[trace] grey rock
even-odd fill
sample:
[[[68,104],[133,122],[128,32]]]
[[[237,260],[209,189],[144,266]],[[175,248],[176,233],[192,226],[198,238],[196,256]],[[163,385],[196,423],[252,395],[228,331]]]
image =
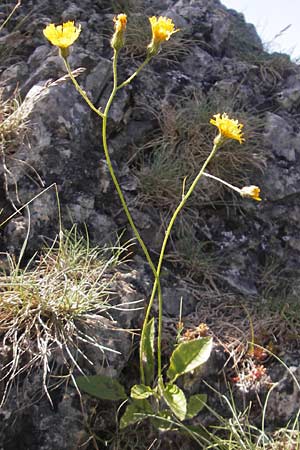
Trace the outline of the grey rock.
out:
[[[299,389],[300,375],[300,370],[299,366],[289,366],[288,371],[281,368],[281,370],[277,369],[277,379],[275,378],[276,368],[272,374],[272,380],[276,383],[268,399],[266,414],[267,421],[267,425],[274,424],[279,426],[293,420],[296,416],[299,409],[300,395]],[[282,376],[283,369],[284,371]]]
[[[118,93],[110,111],[108,126],[109,150],[113,165],[134,219],[156,262],[171,211],[141,199],[140,166],[151,161],[153,147],[149,146],[150,141],[168,133],[159,112],[179,108],[184,98],[196,99],[204,123],[209,122],[209,115],[228,110],[259,120],[259,126],[247,133],[247,139],[259,139],[256,149],[248,152],[256,163],[250,171],[232,151],[233,167],[242,163],[243,184],[260,186],[263,200],[260,204],[234,197],[234,206],[228,190],[221,199],[218,194],[209,194],[210,185],[205,180],[202,186],[208,193],[204,204],[200,188],[195,194],[196,201],[182,212],[189,221],[193,237],[215,249],[218,262],[208,280],[223,294],[234,293],[259,302],[265,287],[261,285],[269,260],[277,259],[278,265],[298,277],[300,250],[300,214],[299,210],[300,186],[299,151],[300,146],[299,113],[299,67],[287,61],[280,65],[275,55],[267,55],[253,26],[246,23],[242,15],[227,9],[217,0],[145,0],[146,13],[171,16],[181,31],[176,37],[182,38],[183,50],[173,57],[171,52],[165,59],[163,52],[142,71],[132,84]],[[74,19],[82,25],[81,38],[71,47],[69,59],[72,70],[82,68],[76,79],[97,106],[103,108],[112,88],[111,58],[113,53],[109,43],[114,13],[109,2],[95,2],[91,0],[54,0],[50,2],[27,0],[12,20],[25,19],[17,34],[5,30],[0,43],[10,47],[10,55],[0,66],[0,85],[6,98],[19,86],[26,120],[29,124],[27,136],[4,156],[8,172],[1,168],[1,207],[8,216],[13,206],[20,207],[29,201],[30,233],[27,248],[28,256],[39,250],[45,238],[54,239],[59,230],[57,200],[55,186],[59,195],[63,226],[70,227],[73,221],[86,226],[94,243],[110,242],[117,231],[125,229],[124,240],[133,236],[109,175],[101,146],[101,120],[87,106],[69,80],[64,80],[66,72],[57,50],[45,41],[41,31],[44,24]],[[32,376],[32,388],[24,384],[23,405],[29,418],[13,415],[17,405],[16,390],[12,392],[0,429],[0,448],[16,448],[14,437],[24,436],[27,424],[30,437],[26,448],[33,450],[60,448],[56,438],[62,432],[63,450],[77,449],[86,436],[73,387],[57,393],[56,411],[52,411],[46,398],[34,405],[30,403],[42,381],[35,372]],[[142,321],[142,311],[138,309],[150,295],[153,278],[149,265],[141,261],[142,253],[136,243],[132,248],[134,269],[129,269],[114,284],[116,293],[110,313],[93,331],[98,340],[121,353],[107,353],[108,366],[103,367],[104,359],[95,348],[85,348],[91,362],[86,371],[118,375],[127,365],[132,349],[131,335],[117,328],[140,328]],[[184,269],[170,264],[163,269],[164,314],[178,318],[180,302],[182,297],[184,314],[192,314],[199,306],[188,285],[176,276],[185,277]],[[28,210],[24,209],[10,221],[1,235],[1,250],[19,254],[29,228]],[[275,391],[270,417],[275,420],[276,414],[284,420],[284,409],[292,415],[298,397],[294,389],[290,400],[285,401],[283,392]],[[118,69],[120,80],[126,79],[140,63],[125,52],[120,53]],[[174,133],[174,152],[181,151],[186,141],[179,122]],[[172,253],[182,238],[175,228],[166,251]],[[202,133],[206,140],[212,136],[209,124]],[[299,286],[291,277],[290,288],[296,294]],[[226,165],[226,180],[230,182],[234,175]],[[219,161],[228,155],[226,147],[218,155]],[[107,423],[102,416],[103,430],[107,429]],[[52,359],[58,364],[59,355],[55,354]],[[214,372],[208,365],[208,376]],[[215,174],[213,165],[208,169]],[[64,415],[66,427],[62,426]],[[197,281],[200,290],[202,281]]]
[[[94,103],[97,103],[99,100],[103,91],[111,77],[112,66],[111,62],[104,58],[100,58],[100,62],[91,71],[86,78],[86,89],[91,93],[91,97]]]
[[[265,136],[265,144],[267,148],[269,145],[276,156],[284,158],[290,162],[294,162],[296,159],[296,149],[293,144],[294,139],[294,135],[292,127],[288,123],[285,119],[275,114],[271,113],[267,113],[265,129],[266,129]]]
[[[230,287],[244,295],[249,296],[256,296],[258,293],[254,280],[249,279],[249,273],[242,275],[239,268],[232,268],[228,270],[227,269],[226,274],[219,275]]]
[[[194,309],[196,300],[192,297],[189,291],[183,286],[177,285],[169,288],[167,287],[163,288],[164,310],[166,314],[172,317],[178,318],[179,321],[181,307],[183,316],[190,314]]]
[[[285,110],[291,112],[296,112],[300,105],[300,75],[296,71],[296,73],[287,77],[284,81],[282,86],[282,90],[277,93],[275,97],[279,105]]]
[[[86,431],[82,406],[90,398],[86,395],[84,400],[79,399],[77,390],[68,375],[65,359],[62,355],[61,349],[53,346],[52,351],[49,355],[49,364],[52,368],[52,376],[64,374],[65,383],[57,385],[53,391],[53,377],[46,381],[49,389],[49,395],[45,395],[42,369],[38,366],[12,386],[10,393],[4,405],[1,409],[0,448],[19,448],[20,439],[25,442],[26,448],[35,449],[51,450],[55,447],[64,450],[74,450],[79,448],[87,442],[89,437]],[[111,308],[105,311],[107,316],[89,313],[89,317],[81,317],[77,325],[85,339],[77,343],[81,351],[73,351],[76,362],[82,373],[76,367],[73,373],[73,382],[79,374],[101,374],[114,377],[118,377],[131,355],[133,342],[130,330],[135,329],[140,322],[143,313],[144,293],[140,291],[139,286],[143,286],[143,270],[136,271],[127,267],[125,272],[117,271],[109,290],[116,292],[111,298]],[[1,341],[0,346],[0,359],[5,361],[6,350]],[[91,335],[93,343],[86,337]],[[145,284],[149,283],[146,276]],[[103,347],[101,352],[99,346]]]

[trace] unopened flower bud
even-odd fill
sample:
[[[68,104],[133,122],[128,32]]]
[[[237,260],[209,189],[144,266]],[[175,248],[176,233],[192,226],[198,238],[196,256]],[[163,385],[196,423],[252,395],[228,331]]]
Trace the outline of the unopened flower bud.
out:
[[[111,40],[111,45],[114,50],[118,51],[124,46],[125,38],[125,34],[127,22],[127,18],[126,14],[121,13],[123,14],[120,14],[116,17],[114,17],[114,23],[115,21],[114,27],[115,31]]]
[[[251,198],[257,201],[260,201],[263,200],[259,197],[260,193],[260,188],[256,186],[245,186],[247,187],[243,187],[240,191],[240,195],[245,198]]]

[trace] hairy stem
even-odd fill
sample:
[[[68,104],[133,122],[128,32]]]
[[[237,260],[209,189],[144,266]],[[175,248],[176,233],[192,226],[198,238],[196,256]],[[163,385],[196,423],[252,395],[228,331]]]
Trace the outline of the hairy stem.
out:
[[[182,199],[171,218],[167,228],[165,234],[160,253],[158,264],[156,270],[156,276],[151,295],[149,303],[151,305],[154,299],[157,286],[157,280],[159,280],[161,269],[166,247],[170,234],[176,219],[178,215],[182,209],[185,205],[188,199],[194,190],[197,184],[204,172],[207,166],[213,157],[219,145],[215,144],[210,154],[196,177],[187,192],[187,193],[182,196]],[[157,354],[158,378],[162,377],[161,376],[161,350],[162,328],[162,316],[163,308],[162,299],[160,296],[158,299],[158,331],[157,350]]]
[[[114,80],[113,89],[110,96],[104,111],[102,127],[102,138],[104,151],[109,170],[111,176],[120,199],[121,203],[130,225],[144,253],[148,263],[153,273],[155,280],[155,285],[157,289],[159,302],[162,303],[160,281],[157,276],[156,269],[148,250],[136,227],[129,210],[112,166],[108,149],[107,140],[107,118],[110,107],[117,91],[122,85],[117,86],[117,61],[118,53],[114,50],[113,65],[113,72]],[[154,294],[149,303],[148,303],[141,334],[140,347],[140,370],[141,382],[144,383],[145,379],[143,361],[143,345],[145,337],[146,326],[148,322],[154,299]]]
[[[108,114],[117,91],[131,82],[145,66],[149,62],[151,58],[147,57],[140,67],[126,80],[118,86],[117,81],[117,66],[118,52],[114,49],[113,64],[113,88],[103,113],[98,110],[92,103],[87,96],[84,90],[80,87],[72,73],[67,58],[63,58],[69,75],[75,87],[91,109],[99,115],[102,119],[102,139],[105,156],[109,171],[129,223],[145,255],[147,261],[153,273],[155,280],[155,290],[147,306],[141,334],[140,347],[140,372],[141,382],[144,383],[145,379],[143,361],[143,346],[145,338],[146,326],[149,320],[150,315],[156,291],[157,289],[159,303],[162,304],[162,298],[160,282],[159,278],[157,276],[156,269],[148,250],[136,227],[129,210],[112,165],[109,153],[107,141],[107,126]]]
[[[91,109],[92,110],[99,116],[103,119],[104,115],[99,109],[97,109],[88,97],[85,91],[81,88],[73,74],[71,69],[69,63],[66,58],[62,56],[69,76],[74,85],[76,89],[86,102]]]
[[[123,82],[118,86],[117,87],[118,90],[124,87],[130,83],[140,72],[149,62],[151,58],[152,57],[147,57],[146,59],[141,65],[128,79]]]

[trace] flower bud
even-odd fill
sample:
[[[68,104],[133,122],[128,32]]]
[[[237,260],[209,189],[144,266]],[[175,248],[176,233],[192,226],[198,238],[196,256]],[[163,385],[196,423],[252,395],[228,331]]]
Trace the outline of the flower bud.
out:
[[[111,44],[112,48],[116,51],[118,51],[124,46],[125,38],[125,34],[127,22],[127,15],[122,13],[113,19],[115,23],[114,26],[115,31],[111,40]]]
[[[240,195],[244,198],[251,198],[257,201],[261,201],[262,199],[259,197],[260,193],[260,188],[252,185],[253,186],[249,186],[243,187],[240,191]]]

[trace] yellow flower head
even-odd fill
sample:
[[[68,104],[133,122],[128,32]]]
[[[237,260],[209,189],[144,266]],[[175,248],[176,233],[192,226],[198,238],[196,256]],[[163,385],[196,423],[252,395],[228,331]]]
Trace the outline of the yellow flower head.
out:
[[[171,37],[172,34],[176,32],[174,23],[173,24],[172,19],[165,17],[160,16],[159,18],[158,18],[154,16],[149,18],[152,30],[152,36],[153,40],[161,42],[167,40]]]
[[[117,15],[119,16],[114,17],[114,27],[115,31],[111,40],[111,46],[117,51],[119,51],[124,45],[124,37],[126,29],[127,21],[127,15],[123,13],[119,14]]]
[[[165,41],[169,40],[172,34],[176,33],[179,29],[175,30],[175,26],[171,18],[164,17],[160,16],[158,18],[154,16],[149,18],[152,30],[152,38],[151,42],[148,46],[148,51],[151,56],[157,54],[160,48],[160,44]]]
[[[81,26],[76,27],[73,20],[67,22],[60,25],[49,24],[43,31],[44,36],[54,45],[62,49],[66,49],[73,44],[79,35],[81,30]]]
[[[239,143],[242,143],[245,139],[243,138],[242,127],[243,129],[243,124],[239,124],[237,120],[230,119],[226,113],[223,113],[222,116],[219,114],[214,115],[215,119],[210,119],[210,123],[214,125],[218,128],[221,138],[225,138],[232,139],[239,141]]]
[[[123,31],[123,33],[126,29],[127,21],[127,15],[123,13],[119,14],[117,15],[119,16],[114,17],[113,22],[114,20],[115,26],[114,24],[115,32],[119,32]]]
[[[260,192],[260,188],[256,186],[245,186],[247,187],[243,187],[240,191],[240,195],[245,198],[251,198],[257,201],[261,201],[262,200],[259,196]]]

